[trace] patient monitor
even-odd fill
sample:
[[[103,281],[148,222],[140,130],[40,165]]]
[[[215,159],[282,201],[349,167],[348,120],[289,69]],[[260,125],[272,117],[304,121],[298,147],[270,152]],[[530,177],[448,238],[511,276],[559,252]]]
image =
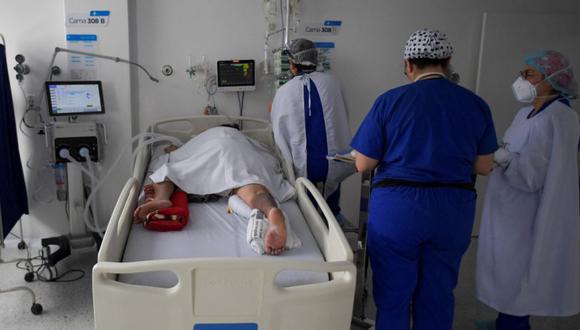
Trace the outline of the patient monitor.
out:
[[[222,60],[217,62],[217,77],[218,91],[223,92],[238,92],[251,91],[255,90],[255,60]]]

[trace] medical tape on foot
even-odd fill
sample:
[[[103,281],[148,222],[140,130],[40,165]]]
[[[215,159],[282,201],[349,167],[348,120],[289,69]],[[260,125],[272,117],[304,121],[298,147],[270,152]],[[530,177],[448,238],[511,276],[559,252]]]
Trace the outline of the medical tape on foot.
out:
[[[228,202],[228,213],[232,213],[244,219],[248,219],[249,218],[252,211],[252,209],[238,196],[234,194],[229,197]]]
[[[268,228],[269,224],[264,215],[261,211],[257,209],[253,209],[250,214],[247,229],[247,241],[251,248],[257,253],[261,255],[265,253],[264,246],[264,238]]]

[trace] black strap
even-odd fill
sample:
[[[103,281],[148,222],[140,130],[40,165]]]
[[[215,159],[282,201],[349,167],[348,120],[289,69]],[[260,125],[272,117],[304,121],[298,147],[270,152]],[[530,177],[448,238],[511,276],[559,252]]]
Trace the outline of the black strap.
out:
[[[213,202],[218,200],[222,197],[221,196],[216,194],[200,195],[192,194],[187,194],[187,198],[189,203],[204,203]]]
[[[373,189],[377,188],[386,187],[393,187],[400,186],[420,188],[455,188],[469,190],[475,192],[474,182],[466,183],[455,183],[433,182],[424,182],[412,181],[397,179],[384,179],[374,183],[372,186]]]

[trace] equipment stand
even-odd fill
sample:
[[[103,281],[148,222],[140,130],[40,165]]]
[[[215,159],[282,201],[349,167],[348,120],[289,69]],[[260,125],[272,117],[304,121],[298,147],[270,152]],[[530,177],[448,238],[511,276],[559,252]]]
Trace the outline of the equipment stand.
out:
[[[368,278],[369,260],[367,250],[367,232],[368,210],[368,205],[370,198],[370,192],[372,184],[372,174],[363,172],[361,180],[361,188],[360,207],[358,229],[358,237],[356,249],[354,256],[357,269],[357,279],[353,313],[352,324],[364,329],[369,329],[374,326],[374,320],[368,319],[366,307],[369,294],[367,286]]]
[[[68,162],[67,165],[68,202],[69,226],[70,231],[68,236],[70,243],[72,249],[90,247],[95,244],[93,237],[87,230],[87,228],[83,219],[83,214],[85,206],[84,188],[82,172],[79,163]]]
[[[88,232],[83,218],[83,214],[85,207],[85,202],[83,178],[79,163],[69,162],[67,165],[67,186],[68,190],[67,199],[67,211],[69,218],[69,234],[41,239],[41,244],[43,247],[43,259],[45,259],[49,267],[55,267],[57,263],[71,255],[73,249],[91,248],[95,245],[95,241],[92,235]],[[53,251],[49,246],[57,246],[59,250]]]

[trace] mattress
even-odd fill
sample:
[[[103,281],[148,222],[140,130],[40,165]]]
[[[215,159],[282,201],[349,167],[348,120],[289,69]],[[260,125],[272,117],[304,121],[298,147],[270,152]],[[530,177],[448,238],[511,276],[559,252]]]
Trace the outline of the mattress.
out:
[[[129,235],[124,254],[123,262],[181,258],[209,258],[232,257],[270,258],[307,261],[324,261],[324,258],[302,214],[295,201],[291,200],[281,205],[293,230],[302,242],[303,246],[283,252],[280,256],[258,256],[249,246],[246,241],[246,233],[247,221],[235,215],[227,213],[227,198],[222,198],[216,202],[204,203],[190,203],[190,219],[188,224],[183,230],[175,232],[157,232],[148,230],[139,225],[133,225]],[[167,288],[177,284],[177,276],[170,271],[127,274],[120,274],[118,280],[126,283]],[[279,287],[285,287],[329,281],[328,273],[313,272],[294,270],[284,270],[277,275],[275,282]]]

